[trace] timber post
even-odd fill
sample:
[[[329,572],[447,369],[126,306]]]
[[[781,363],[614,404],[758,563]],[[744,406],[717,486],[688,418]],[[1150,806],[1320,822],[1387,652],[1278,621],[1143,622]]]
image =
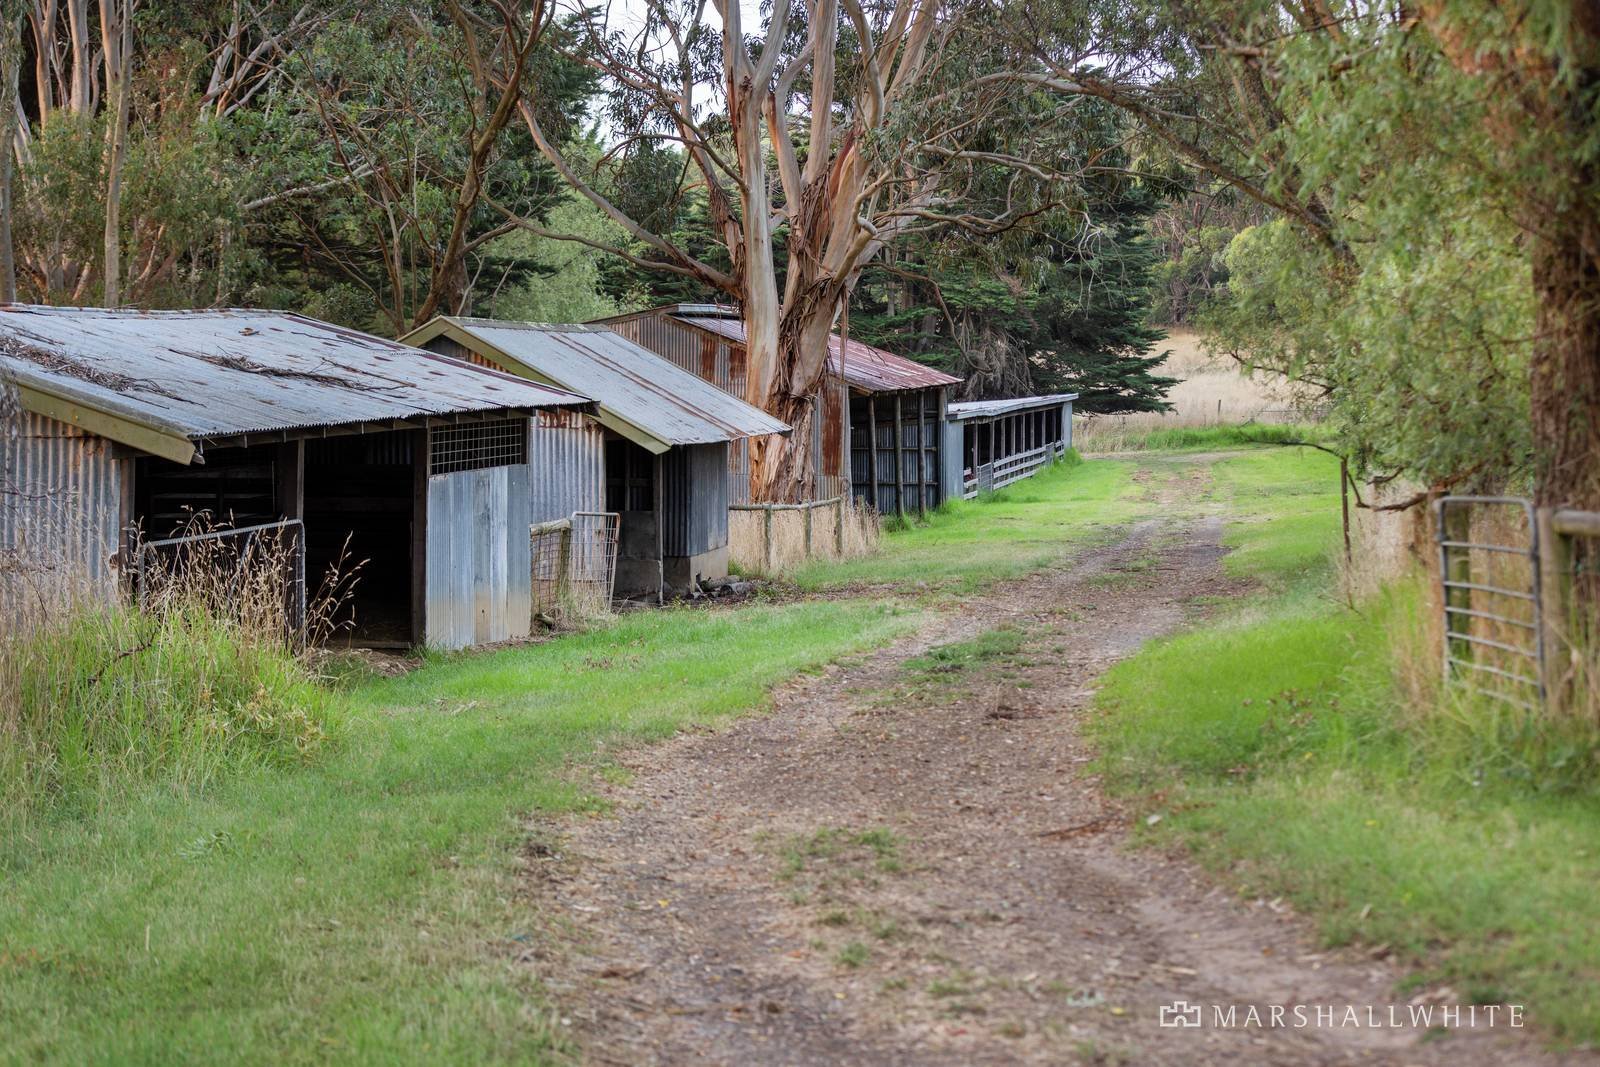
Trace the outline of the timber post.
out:
[[[870,499],[874,509],[881,514],[881,507],[879,495],[879,475],[878,471],[879,449],[877,435],[876,394],[869,394],[868,398]]]
[[[904,497],[903,431],[903,415],[902,394],[895,393],[893,436],[893,451],[895,464],[896,510],[897,515],[903,518],[906,511]]]
[[[919,518],[926,518],[926,469],[927,428],[925,416],[925,400],[923,392],[918,392],[917,397],[918,430],[917,441],[917,511]]]
[[[773,509],[770,504],[764,508],[763,529],[763,551],[764,569],[770,574],[773,564]]]

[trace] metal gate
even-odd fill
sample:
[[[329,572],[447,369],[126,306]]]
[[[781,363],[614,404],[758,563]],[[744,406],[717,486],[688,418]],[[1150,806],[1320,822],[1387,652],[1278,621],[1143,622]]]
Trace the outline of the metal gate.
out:
[[[307,599],[304,526],[300,519],[287,519],[276,522],[240,527],[225,527],[162,539],[136,542],[133,553],[132,581],[135,604],[142,610],[150,610],[170,591],[206,598],[211,609],[224,614],[241,607],[237,599],[230,599],[230,590],[236,593],[250,571],[283,569],[284,621],[292,648],[302,650],[307,642]],[[208,580],[196,580],[202,572],[211,576]]]
[[[532,579],[532,614],[589,616],[609,611],[614,595],[620,515],[614,512],[577,511],[567,518],[530,526]]]
[[[1532,502],[1519,497],[1449,496],[1436,501],[1435,527],[1440,566],[1444,677],[1473,691],[1532,711],[1542,706],[1545,696],[1545,653],[1542,621],[1539,526]],[[1507,532],[1513,516],[1520,516],[1523,536]],[[1474,533],[1473,514],[1487,510],[1487,514]],[[1494,520],[1495,511],[1506,517]]]

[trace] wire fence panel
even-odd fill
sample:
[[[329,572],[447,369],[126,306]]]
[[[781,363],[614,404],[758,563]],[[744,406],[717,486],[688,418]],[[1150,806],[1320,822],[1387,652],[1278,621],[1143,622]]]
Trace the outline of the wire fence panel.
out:
[[[534,618],[584,618],[609,612],[614,596],[620,517],[618,513],[579,511],[564,519],[533,525],[530,529],[532,580],[532,607]]]
[[[1443,671],[1447,683],[1459,685],[1485,696],[1531,710],[1542,706],[1545,696],[1545,643],[1542,623],[1539,525],[1531,501],[1518,497],[1447,496],[1435,502],[1435,530],[1440,572]]]

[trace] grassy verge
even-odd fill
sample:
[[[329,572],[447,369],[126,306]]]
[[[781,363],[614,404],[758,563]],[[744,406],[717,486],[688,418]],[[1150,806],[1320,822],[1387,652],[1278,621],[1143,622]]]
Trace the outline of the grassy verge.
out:
[[[198,604],[185,604],[158,617],[127,608],[96,605],[70,611],[0,636],[0,807],[0,833],[26,833],[26,824],[44,810],[82,811],[115,806],[142,783],[161,779],[194,788],[247,769],[294,764],[323,746],[327,697],[303,665],[283,649],[279,631],[264,635],[238,623],[220,620]]]
[[[1317,441],[1318,437],[1315,427],[1281,424],[1244,423],[1240,424],[1156,429],[1139,432],[1117,432],[1098,435],[1088,431],[1084,435],[1084,446],[1087,450],[1128,451],[1193,451],[1231,449],[1259,445],[1281,445],[1301,441]]]
[[[57,1062],[442,1063],[540,1060],[561,1045],[561,1026],[539,1006],[536,965],[518,961],[534,931],[555,918],[538,915],[517,893],[517,864],[528,812],[574,810],[592,804],[581,771],[610,750],[758,707],[773,683],[909,629],[916,617],[879,604],[837,602],[634,614],[592,633],[488,655],[443,658],[404,678],[359,684],[333,703],[338,744],[314,765],[243,772],[199,794],[172,783],[132,790],[118,808],[37,825],[0,846],[0,1025],[7,1059]]]
[[[877,554],[844,562],[817,561],[800,567],[790,576],[801,589],[816,590],[852,585],[896,584],[908,591],[924,588],[969,593],[997,580],[1020,576],[1039,570],[1138,514],[1138,487],[1126,465],[1105,463],[1084,464],[1074,452],[1037,475],[977,500],[949,502],[923,520],[885,534]]]
[[[1420,591],[1402,587],[1356,613],[1335,603],[1331,560],[1338,510],[1316,497],[1337,487],[1318,460],[1295,460],[1287,449],[1217,463],[1218,492],[1232,497],[1228,570],[1261,583],[1262,591],[1236,611],[1189,633],[1156,644],[1114,669],[1107,678],[1094,728],[1109,781],[1165,816],[1152,833],[1181,839],[1243,892],[1287,896],[1316,920],[1328,942],[1385,945],[1412,968],[1408,985],[1445,981],[1465,1000],[1526,1003],[1530,1020],[1561,1042],[1600,1042],[1600,893],[1600,804],[1594,788],[1556,774],[1485,774],[1505,762],[1498,740],[1446,719],[1420,718],[1402,709],[1395,694],[1392,636],[1413,624]]]

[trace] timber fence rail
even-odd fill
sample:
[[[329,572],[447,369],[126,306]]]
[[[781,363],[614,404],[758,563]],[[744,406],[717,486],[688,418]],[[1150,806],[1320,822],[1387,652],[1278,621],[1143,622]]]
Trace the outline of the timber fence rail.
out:
[[[964,499],[973,499],[983,492],[996,490],[1030,476],[1065,454],[1067,447],[1063,441],[1053,443],[1005,456],[991,463],[981,465],[976,471],[968,467],[964,472]]]

